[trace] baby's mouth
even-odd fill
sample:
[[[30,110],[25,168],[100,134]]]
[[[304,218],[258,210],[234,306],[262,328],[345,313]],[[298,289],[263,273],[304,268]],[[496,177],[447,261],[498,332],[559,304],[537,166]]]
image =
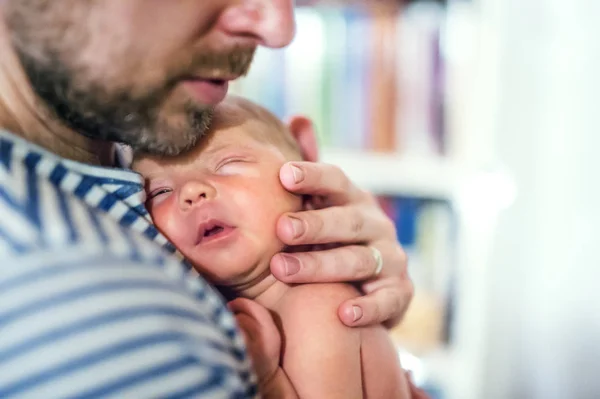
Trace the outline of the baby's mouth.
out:
[[[224,230],[224,227],[222,226],[216,226],[204,232],[204,238],[213,236],[218,234]]]
[[[209,220],[209,221],[202,223],[199,228],[197,241],[197,245],[200,244],[210,242],[226,236],[234,230],[234,227],[228,225],[222,222],[214,220]]]

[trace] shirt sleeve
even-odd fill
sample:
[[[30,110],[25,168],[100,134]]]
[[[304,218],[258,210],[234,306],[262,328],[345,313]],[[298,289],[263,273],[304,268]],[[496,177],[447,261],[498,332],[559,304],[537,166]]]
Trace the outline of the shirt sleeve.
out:
[[[93,398],[98,397],[143,398],[154,397],[169,398],[192,397],[233,398],[252,397],[256,395],[254,378],[233,318],[213,292],[201,281],[189,281],[183,269],[106,254],[74,256],[68,253],[52,253],[41,256],[14,257],[2,259],[0,272],[0,398],[20,397]]]

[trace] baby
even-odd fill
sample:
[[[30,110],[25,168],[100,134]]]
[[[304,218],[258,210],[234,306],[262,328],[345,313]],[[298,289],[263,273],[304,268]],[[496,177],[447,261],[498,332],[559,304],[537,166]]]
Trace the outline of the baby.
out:
[[[312,126],[307,120],[297,120],[288,127],[266,110],[244,99],[230,97],[216,108],[211,130],[198,146],[184,155],[168,159],[137,155],[133,167],[146,178],[147,207],[156,225],[208,280],[241,298],[232,302],[231,306],[249,342],[249,350],[260,381],[266,389],[279,392],[275,397],[323,398],[411,398],[409,384],[400,367],[397,353],[383,326],[349,328],[342,324],[337,315],[338,305],[344,300],[361,295],[351,284],[319,284],[289,285],[277,280],[270,272],[271,257],[287,248],[276,236],[276,223],[281,214],[303,210],[311,200],[288,193],[281,185],[278,174],[284,163],[304,159],[296,140],[305,141],[305,148],[316,148]]]

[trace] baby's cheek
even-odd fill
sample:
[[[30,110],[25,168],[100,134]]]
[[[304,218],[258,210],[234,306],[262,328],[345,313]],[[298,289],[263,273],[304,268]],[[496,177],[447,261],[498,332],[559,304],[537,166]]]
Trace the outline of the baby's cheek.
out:
[[[180,220],[170,209],[169,207],[162,205],[157,206],[152,209],[151,214],[154,223],[158,230],[170,240],[175,246],[180,247],[184,245],[183,239],[185,235],[184,232],[184,226],[181,225]]]
[[[301,196],[293,194],[289,192],[282,188],[281,187],[281,191],[278,196],[279,200],[277,206],[281,214],[291,212],[297,212],[302,210],[303,206],[303,200]]]

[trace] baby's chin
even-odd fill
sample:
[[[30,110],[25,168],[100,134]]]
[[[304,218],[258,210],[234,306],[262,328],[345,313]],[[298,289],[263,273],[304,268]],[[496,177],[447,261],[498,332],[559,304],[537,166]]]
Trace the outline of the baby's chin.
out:
[[[204,264],[193,262],[196,270],[206,279],[214,285],[226,287],[236,291],[240,291],[249,287],[261,281],[270,274],[270,258],[252,261],[247,258],[241,258],[237,259],[230,259],[216,262],[212,261]]]
[[[262,236],[261,240],[248,238],[237,241],[235,246],[218,250],[202,251],[199,247],[185,254],[199,273],[214,285],[228,287],[238,292],[251,288],[258,284],[270,275],[270,263],[273,256],[284,249],[284,245],[275,237],[271,238]],[[269,242],[267,246],[258,243]]]

